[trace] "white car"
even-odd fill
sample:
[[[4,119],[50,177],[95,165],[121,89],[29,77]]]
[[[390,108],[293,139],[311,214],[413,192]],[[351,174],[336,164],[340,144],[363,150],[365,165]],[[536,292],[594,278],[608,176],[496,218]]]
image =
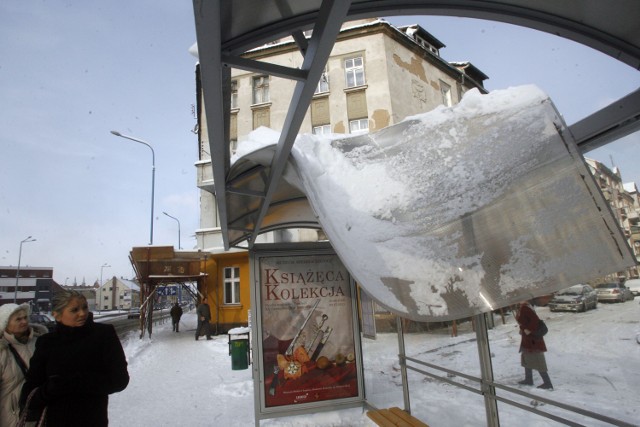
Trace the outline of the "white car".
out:
[[[640,279],[628,279],[624,284],[631,292],[634,296],[640,296]]]
[[[598,284],[595,288],[597,293],[597,297],[599,302],[623,302],[634,299],[634,295],[626,288],[626,286],[618,282],[610,282],[606,283]]]

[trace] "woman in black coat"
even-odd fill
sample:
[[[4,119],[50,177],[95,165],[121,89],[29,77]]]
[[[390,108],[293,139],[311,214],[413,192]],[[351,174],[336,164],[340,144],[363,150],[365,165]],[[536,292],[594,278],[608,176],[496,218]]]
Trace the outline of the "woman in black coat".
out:
[[[46,423],[48,427],[65,426],[63,427],[84,426],[100,427],[108,425],[108,395],[125,389],[129,381],[126,359],[121,344],[113,326],[108,324],[94,323],[85,298],[81,293],[71,290],[57,292],[53,299],[53,314],[57,322],[55,331],[41,337],[37,342],[21,395],[22,406],[35,388],[30,406],[47,406]]]

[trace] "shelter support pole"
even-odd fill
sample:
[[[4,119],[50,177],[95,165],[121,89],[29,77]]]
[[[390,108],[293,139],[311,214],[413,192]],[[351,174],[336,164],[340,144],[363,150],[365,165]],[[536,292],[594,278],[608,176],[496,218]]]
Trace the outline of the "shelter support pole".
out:
[[[410,397],[408,385],[408,380],[406,362],[406,358],[404,336],[404,330],[403,325],[402,318],[396,315],[396,320],[398,340],[399,358],[401,370],[401,374],[403,390],[404,405],[404,409],[407,413],[411,414],[410,403]]]
[[[474,316],[477,342],[482,379],[481,388],[484,398],[487,422],[487,427],[499,427],[500,425],[497,404],[495,387],[489,384],[494,382],[489,341],[487,323],[485,314],[479,314]]]

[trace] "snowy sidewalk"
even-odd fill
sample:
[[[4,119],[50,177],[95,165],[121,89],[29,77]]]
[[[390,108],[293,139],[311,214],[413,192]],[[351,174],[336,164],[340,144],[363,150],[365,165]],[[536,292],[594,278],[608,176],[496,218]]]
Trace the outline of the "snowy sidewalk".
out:
[[[255,426],[252,369],[232,371],[226,333],[211,340],[194,340],[196,321],[195,312],[183,315],[179,333],[172,332],[170,321],[155,326],[152,338],[139,339],[135,331],[123,343],[129,363],[130,383],[127,389],[110,397],[110,427],[213,426]],[[597,309],[582,313],[550,313],[547,307],[536,309],[549,327],[547,361],[555,390],[550,392],[516,384],[522,375],[518,351],[520,337],[514,319],[509,315],[505,326],[496,318],[496,327],[489,332],[494,373],[497,381],[528,392],[636,424],[640,416],[637,400],[640,389],[640,347],[634,338],[640,330],[640,299],[621,304],[599,304]],[[486,426],[483,397],[468,391],[412,373],[409,379],[412,414],[434,427]],[[375,341],[363,340],[364,366],[367,398],[379,407],[402,406],[402,392],[395,334],[379,334]],[[456,339],[444,334],[409,334],[405,337],[407,355],[454,370],[476,376],[480,373],[474,332],[464,331]],[[374,426],[360,408],[261,421],[261,427],[338,426]],[[551,427],[559,423],[501,403],[500,418],[502,426]],[[550,406],[526,400],[525,404],[553,412]],[[582,423],[591,426],[610,425],[585,418]],[[471,387],[471,382],[457,378]]]
[[[235,371],[231,369],[231,358],[228,353],[228,336],[224,334],[215,336],[209,341],[202,337],[195,342],[196,312],[190,312],[182,316],[179,334],[172,331],[170,321],[154,326],[153,338],[138,339],[138,332],[133,332],[123,343],[129,364],[130,383],[124,391],[110,396],[109,415],[110,427],[213,426],[254,426],[254,402],[251,369]],[[261,421],[261,426],[375,426],[360,409]]]

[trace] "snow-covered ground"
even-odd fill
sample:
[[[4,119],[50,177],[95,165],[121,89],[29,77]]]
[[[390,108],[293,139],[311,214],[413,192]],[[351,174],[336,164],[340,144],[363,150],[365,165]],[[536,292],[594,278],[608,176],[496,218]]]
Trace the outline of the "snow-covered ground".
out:
[[[126,390],[111,396],[109,410],[111,427],[146,426],[254,426],[254,400],[251,370],[232,370],[226,335],[220,335],[210,341],[193,339],[196,322],[194,311],[183,315],[180,334],[172,332],[170,322],[155,325],[153,337],[139,340],[135,332],[122,342],[128,358],[131,381]],[[495,327],[489,331],[492,361],[496,382],[543,397],[619,419],[634,426],[640,423],[640,344],[635,340],[640,328],[640,306],[637,300],[620,304],[599,304],[597,309],[582,313],[552,313],[546,308],[537,308],[538,314],[547,321],[550,331],[545,338],[548,346],[547,361],[555,389],[551,391],[516,385],[523,375],[518,353],[519,337],[514,319],[508,315],[504,326],[499,316],[495,317]],[[433,427],[486,426],[483,398],[478,394],[408,371],[412,414]],[[459,337],[451,338],[449,331],[405,335],[406,354],[412,357],[475,377],[479,376],[478,354],[474,334],[468,323],[459,326]],[[377,340],[363,340],[365,384],[368,399],[378,407],[403,406],[400,373],[397,357],[397,338],[395,334],[378,334]],[[358,408],[261,421],[260,426],[374,426],[362,410]],[[555,421],[500,403],[499,413],[501,426],[557,426]],[[588,426],[611,425],[558,411],[542,401],[497,393],[543,411],[551,411]],[[449,379],[477,388],[473,381],[450,375]],[[538,373],[533,373],[536,384],[541,383]]]

